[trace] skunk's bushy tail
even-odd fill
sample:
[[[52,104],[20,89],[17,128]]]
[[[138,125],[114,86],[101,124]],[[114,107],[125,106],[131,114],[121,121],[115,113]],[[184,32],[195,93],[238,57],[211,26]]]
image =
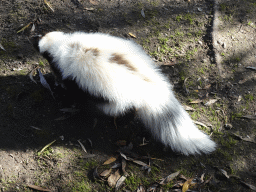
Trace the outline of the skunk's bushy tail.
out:
[[[151,131],[154,136],[164,144],[171,147],[175,151],[180,152],[186,155],[194,154],[209,153],[215,150],[216,146],[215,142],[212,141],[209,136],[205,134],[196,127],[187,113],[175,97],[172,91],[170,91],[170,99],[162,105],[160,104],[161,108],[154,109],[151,105],[145,105],[137,110],[138,115],[143,122]]]

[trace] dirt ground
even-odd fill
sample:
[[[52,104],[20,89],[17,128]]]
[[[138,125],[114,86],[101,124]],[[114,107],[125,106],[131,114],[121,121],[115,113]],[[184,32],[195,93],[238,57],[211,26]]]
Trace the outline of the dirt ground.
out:
[[[0,7],[0,79],[0,191],[9,191],[144,191],[138,187],[154,191],[185,191],[186,184],[192,191],[256,191],[256,151],[255,147],[256,121],[256,90],[255,86],[256,76],[256,0],[250,0],[136,0],[23,0],[0,0]],[[198,127],[206,132],[218,145],[218,149],[210,155],[186,156],[175,153],[154,140],[132,112],[115,120],[98,112],[91,103],[84,101],[73,105],[74,101],[68,92],[54,85],[54,80],[46,60],[36,51],[28,40],[31,35],[55,30],[67,32],[79,31],[92,32],[101,32],[134,40],[140,44],[169,78],[180,101],[188,110],[193,120],[201,123]],[[122,162],[120,171],[125,181],[117,190],[111,182],[110,177],[99,175],[103,170],[111,170],[113,178],[117,168],[111,168],[113,164],[101,165],[111,157],[116,158],[116,163]],[[36,68],[40,68],[53,91],[53,95],[41,85]],[[162,179],[179,170],[179,175],[165,185],[159,184]],[[147,164],[139,164],[120,156],[120,151],[128,157],[138,160]],[[87,153],[81,148],[81,142],[86,149]]]

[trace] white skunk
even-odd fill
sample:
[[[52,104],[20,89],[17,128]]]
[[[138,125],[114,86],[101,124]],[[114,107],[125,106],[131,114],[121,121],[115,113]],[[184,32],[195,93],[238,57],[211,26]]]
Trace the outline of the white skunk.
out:
[[[110,103],[98,106],[105,114],[115,116],[123,114],[130,109],[135,109],[137,114],[146,127],[150,129],[155,138],[171,148],[186,155],[193,154],[209,153],[215,150],[216,144],[205,134],[198,129],[194,124],[188,114],[183,108],[176,98],[172,90],[172,86],[164,75],[160,71],[148,55],[144,52],[142,48],[132,41],[100,33],[92,33],[76,32],[71,34],[60,32],[50,32],[40,39],[38,45],[39,50],[48,60],[56,76],[62,81],[66,79],[74,80],[81,90],[87,91],[92,95],[98,97],[102,97]]]

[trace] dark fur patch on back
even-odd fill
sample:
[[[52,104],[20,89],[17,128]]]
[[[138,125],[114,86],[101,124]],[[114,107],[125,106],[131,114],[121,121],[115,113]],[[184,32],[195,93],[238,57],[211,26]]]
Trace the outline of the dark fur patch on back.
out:
[[[113,54],[110,56],[112,56],[110,60],[110,62],[112,62],[116,63],[120,65],[124,65],[125,66],[132,71],[137,71],[137,69],[133,66],[124,58],[123,57],[122,55],[117,54]]]
[[[94,48],[89,48],[91,49],[86,49],[85,52],[91,51],[92,52],[94,56],[98,56],[100,51],[98,50],[100,49]]]

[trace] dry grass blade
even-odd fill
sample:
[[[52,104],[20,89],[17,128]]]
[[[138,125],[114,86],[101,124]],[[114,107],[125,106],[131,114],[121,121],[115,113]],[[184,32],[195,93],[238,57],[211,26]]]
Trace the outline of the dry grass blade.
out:
[[[134,34],[130,33],[128,33],[131,37],[136,38],[137,38]]]
[[[27,28],[33,23],[31,22],[24,27],[18,31],[16,32],[19,33],[23,31]]]
[[[54,12],[54,10],[51,5],[48,1],[44,0],[44,3],[48,6],[46,7],[50,8],[51,11]]]
[[[198,99],[197,100],[191,101],[190,104],[197,104],[203,102],[202,100]]]
[[[26,186],[30,188],[38,191],[51,192],[51,190],[47,189],[34,185],[28,185]]]
[[[38,151],[38,155],[40,155],[43,151],[49,147],[55,142],[57,141],[55,140],[53,141],[52,142],[48,144],[44,147],[43,148],[39,153]]]
[[[103,163],[103,165],[107,165],[113,163],[115,160],[116,162],[116,157],[110,157],[108,160]]]
[[[87,153],[87,151],[84,146],[80,141],[81,140],[77,140],[80,145],[85,153]]]
[[[200,125],[206,128],[211,127],[212,127],[212,125],[208,125],[208,126],[202,123],[197,121],[193,121],[195,124]]]
[[[0,48],[5,51],[6,51],[2,45],[0,43]]]
[[[53,93],[49,85],[41,72],[39,68],[38,70],[41,84],[50,91],[53,98],[55,99],[55,96],[54,98]]]
[[[32,128],[38,130],[43,130],[34,126],[29,126]]]
[[[91,4],[96,5],[100,4],[99,3],[98,0],[89,0]]]
[[[164,180],[159,183],[162,185],[167,184],[172,180],[179,175],[180,171],[178,171],[176,172],[171,174],[165,178],[164,179]]]

